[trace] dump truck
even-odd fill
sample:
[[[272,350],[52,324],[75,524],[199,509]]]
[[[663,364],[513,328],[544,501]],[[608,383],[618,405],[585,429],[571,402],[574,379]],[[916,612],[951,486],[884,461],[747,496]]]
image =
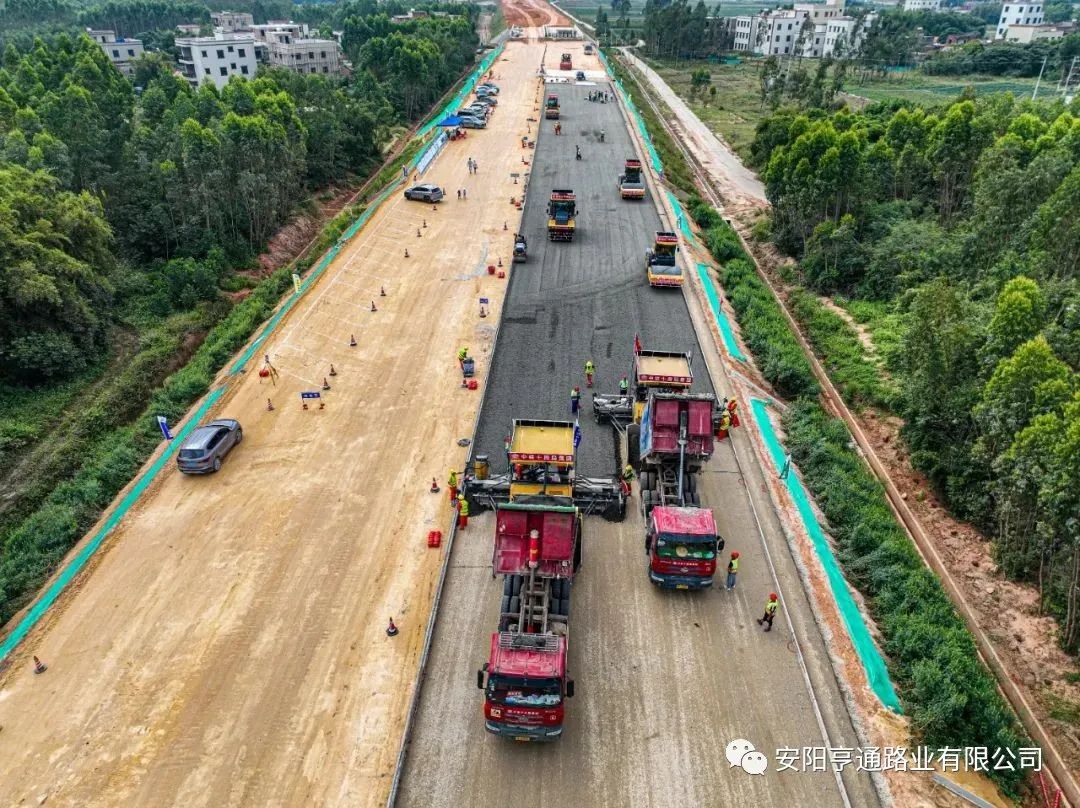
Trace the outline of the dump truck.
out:
[[[678,238],[674,232],[658,231],[655,233],[654,246],[646,252],[646,259],[645,266],[649,283],[653,287],[681,286],[683,282],[682,272],[676,261],[676,254],[678,250]]]
[[[544,114],[546,119],[560,119],[560,114],[559,99],[557,94],[553,93],[548,93],[545,103],[545,110]]]
[[[560,70],[573,70],[572,62],[571,54],[567,53],[562,53],[560,60]]]
[[[635,158],[626,158],[623,172],[619,177],[620,196],[624,199],[645,199],[645,187],[642,175],[642,166],[641,161]]]
[[[649,558],[650,581],[664,588],[697,589],[711,587],[716,566],[717,540],[713,513],[701,508],[697,488],[699,470],[713,454],[713,430],[721,414],[713,395],[690,393],[693,380],[690,354],[665,351],[639,350],[634,356],[632,388],[625,394],[593,394],[593,412],[598,422],[609,422],[626,430],[627,462],[638,474],[641,504],[646,524],[645,548]]]
[[[488,660],[477,673],[477,685],[484,693],[483,714],[487,731],[516,741],[535,742],[553,741],[562,736],[565,700],[574,696],[574,680],[568,676],[567,659],[572,581],[581,564],[581,515],[568,496],[527,494],[527,504],[512,500],[497,507],[492,567],[493,575],[504,576],[498,630],[492,634]]]
[[[527,242],[526,238],[522,233],[515,234],[512,257],[512,263],[522,263],[527,261]]]
[[[548,219],[547,229],[550,241],[572,241],[575,233],[576,198],[572,189],[554,189],[551,193],[547,209]]]
[[[471,461],[464,476],[463,492],[469,502],[471,514],[497,509],[501,504],[512,501],[527,505],[531,496],[545,497],[554,496],[566,498],[584,515],[598,514],[610,521],[620,521],[625,517],[626,497],[617,477],[586,477],[575,473],[575,423],[557,421],[517,419],[513,422],[509,449],[506,454],[506,473],[492,473],[488,455],[479,454]]]

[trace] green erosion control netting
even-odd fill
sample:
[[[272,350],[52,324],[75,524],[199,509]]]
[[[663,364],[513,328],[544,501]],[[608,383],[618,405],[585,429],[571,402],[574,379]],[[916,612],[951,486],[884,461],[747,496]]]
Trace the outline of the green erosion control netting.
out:
[[[810,503],[808,493],[795,473],[789,473],[784,481],[810,537],[816,553],[829,581],[830,589],[850,638],[863,666],[872,690],[885,707],[899,714],[902,709],[883,658],[872,638]],[[751,408],[772,460],[778,472],[783,467],[786,453],[775,432],[768,414],[766,401],[752,398]]]
[[[737,341],[730,323],[720,304],[719,297],[716,287],[708,273],[708,267],[704,264],[698,262],[697,269],[699,277],[707,297],[710,309],[714,317],[728,353],[734,358],[740,361],[747,362],[746,357],[742,353]]]
[[[418,137],[424,137],[441,121],[452,114],[458,109],[462,107],[465,101],[482,75],[489,70],[494,62],[503,51],[505,44],[500,44],[497,48],[484,57],[480,64],[465,81],[460,92],[439,113],[434,116],[416,132]]]
[[[608,73],[612,77],[612,81],[624,103],[631,113],[648,151],[653,168],[657,173],[662,175],[663,167],[662,163],[643,120],[636,106],[618,79],[614,77],[613,72],[606,56],[602,51],[598,51],[599,57]]]

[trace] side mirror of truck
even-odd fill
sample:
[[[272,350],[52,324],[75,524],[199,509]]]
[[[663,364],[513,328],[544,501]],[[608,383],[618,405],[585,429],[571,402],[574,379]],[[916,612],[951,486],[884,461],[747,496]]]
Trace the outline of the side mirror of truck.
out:
[[[575,691],[575,684],[573,679],[568,679],[566,683],[566,698],[573,698]]]

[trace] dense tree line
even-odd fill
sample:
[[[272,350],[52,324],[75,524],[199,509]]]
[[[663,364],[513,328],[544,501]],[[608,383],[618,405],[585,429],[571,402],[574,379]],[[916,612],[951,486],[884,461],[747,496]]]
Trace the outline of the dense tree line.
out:
[[[1059,40],[1043,40],[1025,44],[1015,43],[997,43],[989,45],[976,41],[937,54],[923,63],[921,70],[930,75],[968,75],[973,74],[1027,77],[1037,77],[1046,62],[1044,79],[1056,80],[1061,74],[1063,66],[1066,70],[1073,57],[1080,56],[1080,34],[1072,34]]]
[[[255,253],[309,191],[375,166],[389,128],[414,121],[472,62],[476,41],[467,15],[421,20],[381,34],[388,21],[382,13],[356,21],[368,32],[354,41],[356,73],[350,81],[269,69],[250,82],[236,77],[220,92],[210,83],[195,90],[172,73],[170,61],[152,53],[136,64],[136,79],[144,89],[139,98],[97,45],[83,35],[34,39],[25,50],[7,45],[0,70],[0,330],[0,381],[43,381],[77,372],[100,353],[116,298],[139,300],[159,317],[216,299],[228,269]]]
[[[997,560],[1007,574],[1039,584],[1044,607],[1060,619],[1063,644],[1075,653],[1080,645],[1080,416],[1080,144],[1080,105],[1036,104],[1003,95],[977,100],[963,98],[933,111],[906,104],[875,105],[860,113],[780,111],[761,123],[752,149],[774,208],[772,235],[779,246],[800,258],[804,281],[820,292],[889,302],[909,323],[904,344],[891,368],[903,388],[899,408],[913,464],[925,473],[955,513],[978,524],[993,537]]]
[[[711,12],[701,0],[692,5],[688,0],[647,0],[644,10],[644,25],[642,33],[648,55],[663,57],[694,58],[716,53],[733,47],[733,40],[725,24],[710,19]]]

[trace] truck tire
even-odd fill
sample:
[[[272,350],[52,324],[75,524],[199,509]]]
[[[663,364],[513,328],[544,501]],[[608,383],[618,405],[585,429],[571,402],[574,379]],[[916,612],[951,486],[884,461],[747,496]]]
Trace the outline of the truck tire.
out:
[[[512,581],[513,576],[509,575],[504,575],[503,592],[503,596],[505,597],[513,594],[512,589],[513,584]]]
[[[520,596],[511,596],[509,599],[509,612],[516,615],[520,612]]]
[[[559,613],[569,619],[570,613],[570,602],[569,598],[559,601]]]
[[[700,501],[696,492],[690,492],[686,494],[686,499],[688,506],[695,507],[700,507]]]
[[[631,424],[627,426],[626,434],[627,440],[627,462],[635,471],[640,469],[640,424]]]
[[[501,614],[509,613],[510,607],[511,596],[507,595],[503,595],[500,606]]]
[[[697,474],[691,474],[686,476],[687,484],[687,490],[695,494],[697,493]]]
[[[512,581],[510,595],[515,596],[520,594],[523,582],[523,577],[519,575],[510,576]]]
[[[550,592],[550,596],[553,602],[556,602],[563,597],[562,590],[563,592],[563,579],[555,579],[552,583]]]

